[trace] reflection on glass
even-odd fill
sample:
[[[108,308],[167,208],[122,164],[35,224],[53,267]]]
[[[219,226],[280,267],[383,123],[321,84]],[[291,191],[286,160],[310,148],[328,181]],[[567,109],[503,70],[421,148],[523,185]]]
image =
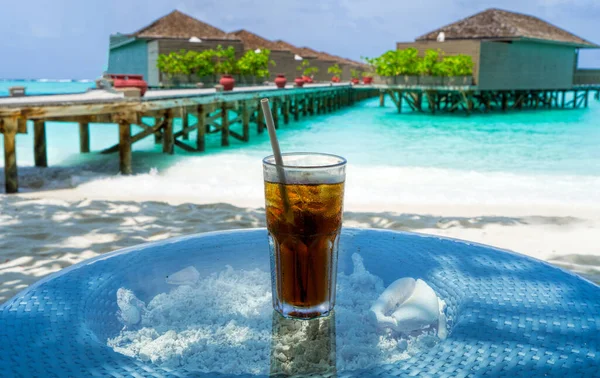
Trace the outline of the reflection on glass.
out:
[[[336,372],[336,351],[335,312],[333,311],[326,317],[304,320],[285,318],[273,310],[272,321],[272,337],[270,358],[271,362],[270,373],[274,375],[296,375],[317,374],[335,376]]]

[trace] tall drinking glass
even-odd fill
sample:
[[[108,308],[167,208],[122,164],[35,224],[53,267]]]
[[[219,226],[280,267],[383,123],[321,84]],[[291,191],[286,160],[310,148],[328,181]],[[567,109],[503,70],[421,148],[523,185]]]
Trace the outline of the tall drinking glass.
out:
[[[263,161],[263,169],[265,185],[266,215],[270,246],[273,301],[274,309],[286,317],[311,318],[327,315],[335,305],[338,245],[342,222],[343,201],[346,159],[335,155],[315,153],[283,153],[283,166],[276,166],[274,156],[266,157]]]

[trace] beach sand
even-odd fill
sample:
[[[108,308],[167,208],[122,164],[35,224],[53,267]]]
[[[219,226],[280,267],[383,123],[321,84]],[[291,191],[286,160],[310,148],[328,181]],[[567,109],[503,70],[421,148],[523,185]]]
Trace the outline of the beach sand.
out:
[[[265,226],[264,211],[255,200],[244,198],[233,204],[204,204],[200,201],[188,202],[184,197],[170,197],[165,201],[155,198],[137,198],[136,200],[108,199],[97,193],[91,200],[74,189],[36,192],[10,196],[0,195],[0,226],[3,231],[0,235],[0,304],[44,276],[97,255],[133,245],[160,240],[176,236],[210,231]],[[578,273],[596,282],[600,281],[600,209],[591,207],[557,206],[531,206],[465,205],[381,203],[364,204],[346,201],[345,226],[382,228],[418,232],[468,240],[511,250],[543,260]]]

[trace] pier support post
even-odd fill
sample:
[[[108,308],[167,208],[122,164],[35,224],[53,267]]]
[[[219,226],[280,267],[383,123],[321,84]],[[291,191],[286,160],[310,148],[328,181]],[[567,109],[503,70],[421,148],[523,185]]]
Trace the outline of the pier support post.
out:
[[[379,95],[379,105],[380,107],[384,107],[385,105],[385,94],[382,90]]]
[[[307,115],[307,111],[308,111],[307,107],[309,100],[307,95],[304,95],[302,99],[302,105],[303,103],[302,110],[302,114],[305,118]]]
[[[170,109],[165,112],[164,118],[163,135],[163,153],[172,154],[174,153],[174,144],[173,121],[173,111]]]
[[[5,119],[4,121],[0,120],[0,130],[4,135],[4,160],[5,182],[5,189],[6,193],[14,193],[18,192],[18,172],[16,158],[16,145],[15,145],[18,126],[18,120],[14,119]]]
[[[589,107],[588,106],[589,90],[586,89],[584,93],[584,102],[583,107],[585,108]]]
[[[249,128],[249,124],[250,118],[249,105],[247,101],[243,101],[241,105],[242,107],[242,118],[243,136],[243,140],[248,143],[250,135]]]
[[[399,91],[398,94],[398,102],[397,107],[398,113],[401,113],[402,111],[403,96],[403,92],[401,91]]]
[[[46,139],[45,122],[42,120],[34,120],[34,159],[36,167],[47,167],[47,146]]]
[[[159,130],[154,133],[155,144],[162,144],[163,137],[162,136],[162,132],[163,131]],[[155,123],[154,124],[155,126],[159,124],[162,120],[161,117],[155,117],[154,120]]]
[[[80,148],[80,152],[83,153],[89,153],[90,151],[90,146],[89,127],[89,123],[86,121],[83,121],[79,122],[79,128]]]
[[[126,175],[132,174],[132,155],[131,132],[131,125],[128,120],[122,118],[119,122],[119,154],[120,170],[121,174]]]
[[[222,121],[221,124],[221,146],[225,147],[230,145],[229,144],[229,127],[228,108],[226,103],[222,103],[221,112]]]
[[[189,125],[189,121],[187,108],[182,106],[181,110],[182,128],[184,131],[182,137],[182,139],[187,140],[189,140],[189,132],[187,129]]]
[[[264,117],[260,103],[257,106],[257,114],[256,118],[257,126],[257,132],[260,134],[264,132]]]
[[[272,102],[271,111],[275,128],[278,129],[279,123],[279,114],[278,107],[279,99],[275,97]]]
[[[197,108],[197,119],[198,117],[197,126],[197,136],[196,141],[197,147],[197,151],[201,152],[205,152],[205,143],[206,123],[206,119],[205,106],[200,104]]]
[[[294,120],[297,121],[299,120],[299,102],[298,96],[294,96],[293,102],[294,108],[294,113],[293,111],[294,116]]]
[[[501,94],[501,103],[502,111],[506,111],[507,109],[507,96],[505,91],[502,91]]]
[[[286,124],[286,126],[289,122],[289,118],[290,102],[290,98],[291,97],[287,96],[284,98],[284,102],[282,103],[283,107],[282,108],[284,124]]]

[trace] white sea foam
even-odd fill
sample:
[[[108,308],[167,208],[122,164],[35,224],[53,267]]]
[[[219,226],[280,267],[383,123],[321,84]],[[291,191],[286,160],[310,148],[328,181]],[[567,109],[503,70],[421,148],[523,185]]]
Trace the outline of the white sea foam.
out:
[[[193,371],[216,372],[227,374],[266,374],[275,367],[285,372],[294,371],[294,363],[306,364],[307,355],[292,356],[284,352],[298,346],[307,336],[301,322],[286,320],[272,315],[269,273],[261,270],[245,271],[227,267],[222,271],[204,278],[196,285],[180,286],[167,293],[156,295],[143,310],[138,309],[139,300],[128,290],[120,289],[121,312],[134,313],[136,322],[141,313],[141,324],[136,328],[131,328],[132,322],[127,319],[126,328],[115,337],[107,340],[107,344],[117,352],[165,367],[182,367]],[[335,317],[328,320],[336,322],[335,345],[329,332],[313,334],[320,346],[336,345],[336,371],[360,369],[404,360],[433,346],[439,341],[434,330],[427,330],[410,336],[377,327],[371,320],[370,306],[385,289],[382,280],[365,269],[359,254],[353,256],[354,270],[350,275],[340,274],[338,278],[338,298]],[[316,363],[320,363],[323,356],[316,356]],[[132,298],[136,305],[130,305]],[[271,341],[272,331],[275,339]]]
[[[397,204],[500,205],[558,205],[597,206],[600,202],[600,176],[536,175],[496,172],[474,172],[432,168],[350,165],[347,170],[345,202],[347,208],[392,208]],[[31,168],[31,173],[22,179],[21,185],[24,190],[51,188],[76,188],[75,196],[89,198],[129,200],[138,198],[177,202],[188,201],[203,203],[225,202],[242,206],[262,206],[264,202],[261,164],[259,159],[253,156],[230,154],[210,155],[212,156],[176,158],[160,167],[152,167],[153,161],[146,159],[138,159],[138,171],[148,172],[129,176],[114,175],[116,163],[113,158],[103,167],[89,167],[42,170]]]

